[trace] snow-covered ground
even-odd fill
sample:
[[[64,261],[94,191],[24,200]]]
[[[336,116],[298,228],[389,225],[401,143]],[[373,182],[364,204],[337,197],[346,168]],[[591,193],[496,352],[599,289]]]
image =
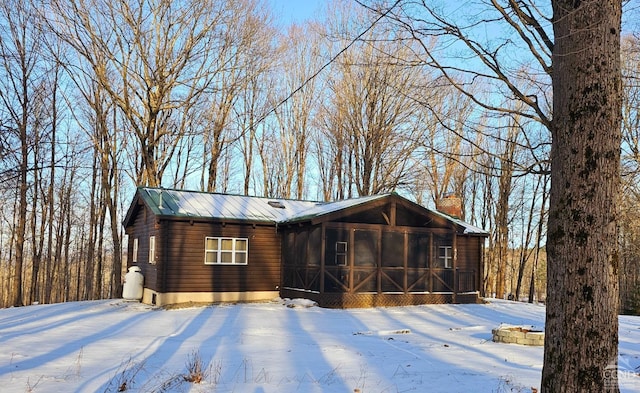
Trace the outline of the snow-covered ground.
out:
[[[539,387],[543,353],[543,348],[491,342],[491,330],[502,323],[543,327],[544,307],[536,305],[493,300],[484,305],[430,305],[407,307],[337,310],[309,307],[307,302],[276,301],[260,304],[224,305],[166,310],[118,300],[105,300],[22,307],[0,310],[0,391],[7,392],[250,392],[362,392],[530,392]],[[620,316],[620,375],[622,392],[640,392],[640,377],[635,373],[640,365],[640,317]],[[198,384],[185,381],[190,372],[187,363],[203,366],[204,380]]]

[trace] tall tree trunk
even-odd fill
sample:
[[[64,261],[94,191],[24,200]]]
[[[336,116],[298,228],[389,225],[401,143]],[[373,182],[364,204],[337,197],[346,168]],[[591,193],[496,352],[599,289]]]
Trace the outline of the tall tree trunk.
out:
[[[53,299],[54,303],[58,299],[61,301],[66,298],[63,290],[55,286],[55,282],[58,281],[62,283],[62,286],[68,287],[70,283],[58,275],[60,265],[62,262],[62,249],[65,243],[65,239],[63,237],[64,232],[70,228],[71,224],[66,219],[69,206],[67,199],[67,195],[69,194],[68,187],[63,183],[62,188],[59,194],[59,208],[60,212],[58,216],[59,223],[56,232],[56,240],[53,252],[52,260],[54,263],[48,270],[47,277],[48,275],[46,299],[45,302],[48,303]]]
[[[95,259],[96,263],[95,270],[95,281],[93,285],[93,294],[90,295],[92,300],[101,299],[103,291],[103,283],[104,245],[105,218],[106,214],[104,192],[100,186],[99,196],[98,198],[100,206],[98,209],[98,219],[96,224],[97,226],[96,230],[97,232],[96,238],[97,242],[97,249]]]
[[[256,132],[254,124],[253,114],[250,114],[249,127],[248,134],[245,138],[245,148],[244,167],[245,175],[244,173],[243,195],[249,195],[250,186],[254,154],[254,146],[256,138],[255,137]]]
[[[76,268],[75,275],[76,285],[75,300],[81,300],[82,294],[82,287],[81,289],[82,282],[81,277],[83,261],[86,259],[85,252],[85,243],[86,245],[85,233],[86,229],[84,227],[81,231],[81,239],[79,244],[79,248],[77,254],[80,257],[76,259]]]
[[[500,166],[498,182],[498,200],[496,206],[496,216],[495,220],[496,232],[496,242],[495,246],[498,250],[497,270],[496,279],[496,298],[504,298],[506,294],[506,281],[507,261],[509,258],[509,229],[511,222],[509,218],[510,206],[510,200],[513,188],[514,159],[516,148],[518,128],[518,124],[511,124],[508,128],[508,135],[504,142],[505,146],[499,157]]]
[[[617,203],[620,183],[621,113],[621,79],[620,56],[621,0],[600,2],[592,1],[552,0],[555,44],[553,50],[553,103],[550,206],[547,241],[548,261],[546,332],[542,386],[542,392],[619,392],[617,377],[618,340],[618,292]]]
[[[547,212],[547,202],[548,194],[547,189],[549,181],[549,176],[545,174],[544,177],[544,183],[542,195],[542,200],[540,206],[540,210],[538,223],[536,237],[535,251],[530,285],[528,302],[533,304],[536,290],[536,281],[538,264],[540,257],[541,244],[543,237],[543,230]]]
[[[54,223],[55,217],[55,202],[54,185],[56,173],[56,159],[57,133],[58,111],[57,100],[59,72],[60,65],[56,64],[54,79],[55,83],[52,84],[51,105],[51,148],[49,174],[49,182],[47,190],[48,214],[48,219],[47,224],[48,228],[47,233],[47,248],[45,260],[45,279],[43,285],[44,292],[40,298],[44,299],[51,294],[51,271],[53,267],[52,252],[54,245],[53,233],[55,229]],[[57,226],[64,225],[60,221]],[[61,241],[58,237],[57,242]],[[58,259],[56,263],[60,262]]]
[[[98,164],[97,159],[99,152],[94,150],[93,167],[91,185],[91,200],[90,205],[87,247],[87,254],[85,260],[83,261],[85,265],[84,280],[84,292],[82,299],[86,300],[90,299],[93,294],[94,274],[95,253],[96,233],[97,235],[98,218],[96,206],[96,201],[98,192],[97,190],[98,186],[97,181],[98,171],[97,166]],[[82,282],[79,276],[79,282]]]
[[[64,297],[65,301],[69,301],[71,292],[70,289],[72,280],[71,269],[70,253],[72,221],[72,205],[71,201],[72,189],[72,185],[74,184],[76,169],[72,168],[71,173],[68,178],[69,185],[64,191],[63,211],[60,216],[61,227],[64,226],[64,237],[62,229],[60,232],[60,240],[56,248],[56,255],[55,260],[59,261],[56,266],[60,266],[60,261],[63,261],[64,269],[64,280],[62,281],[64,284]],[[75,254],[82,256],[82,251]],[[76,258],[76,262],[79,266],[79,263]],[[80,247],[82,247],[82,242],[80,242]],[[74,300],[78,300],[77,295]]]
[[[529,249],[529,245],[531,241],[531,237],[533,236],[533,220],[537,197],[540,191],[540,188],[543,182],[543,176],[540,174],[536,180],[536,184],[534,188],[530,207],[527,216],[527,224],[522,244],[519,261],[516,287],[515,294],[515,299],[519,300],[520,298],[525,271],[528,260],[532,253]],[[541,191],[546,193],[546,188]],[[524,199],[524,191],[523,192],[523,201]]]
[[[121,225],[118,219],[118,204],[119,186],[118,163],[116,158],[114,157],[110,179],[110,188],[106,194],[106,204],[110,215],[111,233],[111,237],[113,244],[114,253],[112,258],[111,287],[111,297],[120,297],[122,290],[122,245],[120,229]]]
[[[67,209],[67,216],[65,233],[64,242],[64,255],[60,262],[57,263],[63,263],[64,277],[63,282],[65,283],[64,288],[63,297],[63,301],[71,301],[71,286],[72,282],[71,277],[71,267],[69,251],[71,242],[71,227],[70,223],[71,219],[71,212]]]
[[[5,294],[7,278],[6,273],[8,269],[4,265],[4,258],[3,260],[5,246],[3,241],[4,239],[4,220],[0,220],[0,307],[5,307]]]
[[[12,297],[11,304],[14,306],[23,306],[22,294],[23,286],[22,282],[24,258],[24,250],[27,214],[27,207],[28,201],[27,197],[28,183],[27,184],[28,156],[27,123],[27,108],[23,108],[23,122],[20,126],[21,156],[19,167],[19,193],[18,220],[16,228],[15,262],[12,286]],[[25,80],[24,86],[25,98],[28,91]]]
[[[38,217],[41,189],[41,185],[44,180],[41,176],[41,171],[36,164],[32,172],[33,187],[34,191],[31,197],[31,207],[32,213],[30,217],[31,243],[31,278],[30,289],[26,300],[26,304],[31,304],[37,300],[38,281],[42,257],[44,226],[38,221]],[[39,130],[34,128],[34,139],[33,149],[34,163],[40,163],[40,139]],[[41,218],[43,221],[47,215],[45,209],[45,213]],[[45,203],[41,205],[46,208]]]
[[[19,197],[19,193],[16,193],[12,204],[12,215],[13,215],[10,227],[10,235],[7,259],[7,277],[6,275],[7,283],[6,296],[4,296],[3,303],[3,307],[7,307],[13,305],[14,298],[13,297],[13,293],[14,285],[12,279],[14,273],[12,267],[12,262],[14,257],[14,253],[16,241],[16,226],[17,206]]]

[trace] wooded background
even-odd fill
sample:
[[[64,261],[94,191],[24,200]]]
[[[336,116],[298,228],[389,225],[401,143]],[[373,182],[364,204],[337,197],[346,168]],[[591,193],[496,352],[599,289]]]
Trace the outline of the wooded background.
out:
[[[0,4],[0,307],[120,296],[125,242],[121,222],[137,185],[156,186],[297,199],[332,200],[396,191],[432,209],[436,200],[451,193],[462,197],[466,221],[491,232],[485,256],[484,295],[545,300],[545,243],[548,203],[551,106],[551,50],[553,43],[548,4],[536,1],[475,3],[453,9],[444,2],[396,1],[382,5],[372,1],[331,1],[316,19],[286,26],[262,0],[139,0],[120,2],[100,0],[6,0]],[[621,311],[640,313],[640,126],[639,122],[640,30],[631,22],[624,25],[622,45],[623,76],[622,177],[619,230]],[[633,3],[627,3],[624,15],[634,15]]]

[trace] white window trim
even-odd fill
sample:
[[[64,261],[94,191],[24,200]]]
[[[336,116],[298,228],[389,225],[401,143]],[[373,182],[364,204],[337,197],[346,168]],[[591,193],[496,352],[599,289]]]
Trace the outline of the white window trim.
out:
[[[155,264],[156,262],[156,244],[155,240],[156,240],[155,236],[150,236],[149,239],[149,261],[147,261],[151,264]]]
[[[337,241],[335,245],[336,252],[335,255],[335,265],[340,266],[347,266],[348,264],[348,242],[341,241]],[[343,244],[344,248],[344,252],[339,252],[338,250],[338,246]],[[344,263],[338,263],[339,258],[337,257],[342,256],[344,257]]]
[[[442,261],[444,268],[450,269],[453,268],[453,258],[454,256],[453,251],[453,247],[451,246],[439,246],[438,260]]]
[[[133,247],[132,254],[132,263],[136,263],[138,260],[138,251],[139,247],[138,238],[134,238],[133,240],[133,244],[132,249]]]
[[[215,237],[205,237],[205,241],[204,246],[205,250],[204,257],[204,265],[248,265],[248,238]],[[223,240],[232,240],[232,250],[222,250],[221,244]],[[232,258],[232,262],[222,262],[222,256],[223,252],[227,253],[231,253]],[[208,240],[213,240],[217,241],[217,249],[207,249],[207,244]],[[238,250],[235,245],[240,241],[245,242],[246,246],[244,250]],[[214,262],[207,262],[207,254],[215,254]],[[236,262],[236,256],[244,253],[244,262]]]

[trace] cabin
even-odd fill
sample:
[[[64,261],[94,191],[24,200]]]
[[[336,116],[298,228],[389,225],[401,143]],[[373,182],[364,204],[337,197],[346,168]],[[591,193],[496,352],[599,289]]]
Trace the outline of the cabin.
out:
[[[192,302],[245,302],[269,300],[278,297],[311,299],[323,307],[340,308],[409,305],[432,303],[473,303],[479,301],[483,262],[483,248],[488,232],[463,222],[450,209],[448,214],[428,209],[394,193],[356,198],[334,202],[318,202],[143,187],[138,187],[123,223],[128,236],[127,265],[140,267],[144,277],[143,302],[158,305]]]

